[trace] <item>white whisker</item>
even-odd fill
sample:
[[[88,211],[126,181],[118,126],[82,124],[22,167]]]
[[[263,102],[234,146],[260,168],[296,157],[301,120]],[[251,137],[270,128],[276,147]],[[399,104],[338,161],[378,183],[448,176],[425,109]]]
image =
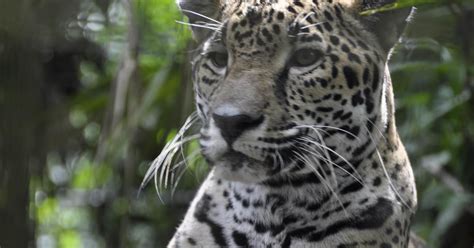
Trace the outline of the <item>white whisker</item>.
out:
[[[307,137],[302,137],[298,139],[303,139],[301,140],[309,142],[315,145],[323,148],[330,152],[338,157],[351,168],[357,173],[360,178],[362,178],[358,173],[355,167],[346,159],[341,155],[332,149],[324,145],[318,143],[312,140]]]
[[[180,146],[181,154],[186,168],[188,166],[186,162],[186,158],[184,152],[184,146],[183,148],[184,143],[182,141],[183,136],[181,136],[180,141],[181,141],[180,143],[181,145]],[[190,118],[189,127],[193,125],[196,120],[198,119],[198,115],[197,112],[192,112],[188,118]]]
[[[377,156],[379,160],[380,164],[383,169],[384,174],[387,179],[390,186],[398,197],[404,206],[408,208],[412,213],[415,213],[415,211],[409,206],[396,188],[391,179],[389,175],[382,157],[377,147],[378,146],[375,147]],[[371,140],[373,140],[373,138],[367,127],[365,127],[368,133]]]
[[[334,167],[333,166],[329,166],[331,172],[332,178],[337,189],[338,184],[336,176],[334,171]],[[319,140],[323,147],[327,147],[322,136],[319,132],[318,129],[315,129],[315,132],[319,139]],[[331,158],[328,152],[327,153],[327,149],[323,149],[324,154],[327,159],[327,160],[331,160]]]
[[[220,33],[220,30],[218,28],[210,27],[206,25],[203,25],[188,23],[180,21],[175,21],[180,24],[194,27],[203,28],[215,31],[216,32]]]
[[[296,128],[325,128],[337,130],[349,135],[353,137],[359,141],[361,139],[352,133],[346,130],[339,128],[331,126],[319,125],[300,125],[295,127]]]
[[[222,23],[216,20],[204,15],[194,11],[183,9],[181,9],[181,11],[186,13],[190,13],[203,18],[216,23],[218,24],[222,24]]]
[[[145,175],[140,187],[140,192],[150,180],[154,178],[155,189],[158,194],[158,197],[162,200],[160,192],[168,187],[170,179],[173,185],[176,183],[174,179],[175,177],[175,166],[180,167],[183,163],[187,167],[187,161],[193,154],[187,157],[184,154],[184,144],[190,142],[199,138],[198,133],[190,136],[185,136],[186,131],[197,121],[197,114],[193,113],[188,118],[174,138],[169,142],[165,146],[158,156],[151,164]],[[180,150],[183,158],[181,162],[176,165],[173,164],[174,158]],[[182,174],[179,172],[178,177]]]
[[[312,12],[308,13],[305,17],[302,18],[300,22],[304,22],[305,21],[311,16],[315,14],[314,12]]]
[[[186,171],[186,170],[188,167],[188,163],[182,163],[182,162],[187,161],[194,163],[200,156],[199,157],[200,152],[201,151],[197,150],[187,157],[181,162],[179,164],[175,165],[177,167],[172,169],[175,170],[179,168],[180,168],[180,171],[178,173],[178,175],[172,184],[171,194],[173,195],[177,187],[179,182],[180,182],[182,177]],[[182,165],[185,164],[185,165],[183,168]]]
[[[371,123],[374,128],[376,128],[379,133],[380,133],[381,137],[383,137],[386,142],[387,140],[387,139],[383,133],[375,123],[368,118],[366,118],[367,121]]]
[[[209,23],[201,21],[197,21],[197,22],[194,23],[196,24],[203,25],[216,28],[220,28],[221,26],[221,24],[217,24]]]
[[[323,156],[317,153],[315,152],[317,151],[310,151],[309,149],[314,148],[304,143],[299,143],[307,147],[308,149],[303,149],[307,152],[312,154],[318,158],[323,160],[327,163],[329,163],[334,166],[335,166],[353,178],[353,179],[362,184],[364,184],[362,180],[362,178],[358,178],[348,171],[342,167],[335,163],[329,160]]]
[[[305,29],[316,26],[326,23],[327,22],[317,22],[319,23],[310,24],[303,27],[300,29]]]
[[[312,166],[313,163],[311,162],[309,158],[298,153],[295,153],[296,157],[297,155],[303,163],[310,166],[310,168],[313,168],[313,172],[318,176],[323,184],[327,187],[338,203],[339,203],[343,210],[347,217],[348,216],[349,216],[344,206],[344,205],[340,199],[337,194],[331,186],[329,182],[327,182],[321,174],[317,171],[316,167]],[[319,164],[317,161],[313,161],[315,162]]]

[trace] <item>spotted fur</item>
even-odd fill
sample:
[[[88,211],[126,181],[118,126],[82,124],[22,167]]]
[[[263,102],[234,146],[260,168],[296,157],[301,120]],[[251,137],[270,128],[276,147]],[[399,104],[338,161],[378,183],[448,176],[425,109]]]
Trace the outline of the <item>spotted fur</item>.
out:
[[[343,0],[201,0],[181,0],[177,3],[188,17],[195,37],[201,46],[193,62],[193,76],[198,114],[203,123],[200,141],[203,155],[213,168],[199,191],[168,247],[408,247],[410,222],[416,207],[416,191],[409,159],[396,131],[391,81],[387,66],[387,58],[403,29],[409,10],[390,11],[372,16],[360,16],[360,12],[369,8],[381,6],[391,1]]]

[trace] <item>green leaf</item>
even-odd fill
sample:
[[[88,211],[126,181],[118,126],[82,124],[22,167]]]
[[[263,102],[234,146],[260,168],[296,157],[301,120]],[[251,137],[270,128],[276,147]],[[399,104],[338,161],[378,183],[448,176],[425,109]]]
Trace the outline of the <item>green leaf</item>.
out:
[[[57,200],[54,198],[47,198],[37,205],[37,218],[39,223],[44,224],[48,224],[54,220],[57,212],[58,206]]]
[[[111,168],[105,165],[98,165],[94,164],[87,158],[82,157],[78,164],[78,169],[74,172],[74,176],[72,182],[72,186],[75,188],[90,190],[104,186],[111,178],[113,172]]]
[[[81,243],[81,239],[79,234],[77,231],[73,230],[66,230],[62,232],[61,232],[59,236],[59,247],[62,248],[71,248],[82,247]]]
[[[430,4],[441,4],[445,1],[435,0],[400,0],[396,2],[395,3],[389,4],[379,8],[374,9],[366,10],[360,13],[360,15],[366,16],[367,15],[372,15],[379,12],[387,11],[397,9],[405,8]]]

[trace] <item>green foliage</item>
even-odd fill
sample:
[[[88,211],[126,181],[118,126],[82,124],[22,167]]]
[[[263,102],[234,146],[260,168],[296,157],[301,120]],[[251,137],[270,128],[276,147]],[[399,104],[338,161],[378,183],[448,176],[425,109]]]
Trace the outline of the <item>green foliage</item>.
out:
[[[60,153],[54,152],[50,153],[46,173],[35,184],[34,216],[38,227],[38,237],[37,246],[42,247],[104,247],[104,242],[108,244],[121,242],[129,243],[131,247],[150,247],[165,243],[175,218],[169,218],[168,207],[160,205],[152,187],[148,188],[137,198],[138,184],[143,177],[151,159],[158,154],[167,138],[173,136],[180,125],[179,121],[186,112],[180,113],[178,106],[183,82],[181,64],[187,55],[186,51],[190,35],[188,30],[175,22],[182,18],[173,0],[145,0],[133,1],[134,16],[139,32],[139,49],[137,79],[133,84],[140,95],[128,95],[127,106],[136,96],[139,100],[133,109],[126,110],[124,118],[111,131],[110,136],[104,136],[107,124],[103,119],[110,107],[110,91],[122,64],[124,51],[127,50],[129,25],[126,7],[122,1],[110,1],[106,7],[99,2],[89,0],[81,2],[81,11],[68,27],[67,33],[72,39],[84,36],[92,39],[106,49],[107,58],[102,70],[98,70],[95,64],[88,62],[80,63],[80,76],[82,87],[78,94],[69,102],[67,118],[70,128],[71,144]],[[132,223],[126,228],[126,220],[133,212],[150,222],[144,223]],[[104,159],[98,159],[96,155],[100,145],[107,147]],[[140,150],[131,142],[132,137],[139,144]],[[121,228],[130,229],[130,234],[123,234]],[[131,166],[132,170],[125,173],[125,166]],[[129,160],[132,152],[136,159]],[[195,188],[193,183],[187,188]],[[159,230],[159,235],[151,235]],[[106,213],[101,212],[103,208],[107,209]],[[151,239],[144,243],[145,238]]]
[[[37,247],[161,247],[167,243],[196,189],[209,169],[200,156],[193,157],[200,147],[197,141],[189,142],[181,155],[188,158],[187,170],[172,197],[173,186],[162,195],[164,204],[160,202],[152,185],[139,192],[139,185],[151,162],[167,142],[173,138],[186,117],[192,110],[192,87],[186,75],[189,65],[190,31],[174,21],[182,19],[174,0],[144,0],[132,1],[139,37],[137,69],[124,101],[125,109],[115,126],[110,125],[108,119],[111,112],[112,92],[128,48],[129,23],[123,1],[81,1],[81,12],[66,27],[67,38],[88,38],[104,47],[107,60],[101,69],[89,61],[80,63],[79,70],[82,88],[66,105],[66,120],[61,125],[69,127],[67,133],[55,136],[50,139],[67,139],[67,144],[48,154],[45,171],[32,178],[33,191],[31,201],[34,208],[32,214],[37,224]],[[362,13],[367,15],[396,8],[419,6],[418,13],[405,39],[393,55],[390,64],[396,99],[398,128],[411,159],[418,183],[419,209],[413,230],[435,247],[442,245],[440,239],[460,218],[468,205],[473,203],[472,190],[470,161],[469,139],[474,140],[473,97],[468,84],[474,73],[473,58],[463,50],[463,35],[458,32],[460,21],[458,4],[472,10],[472,4],[467,1],[401,0],[383,8]],[[463,190],[456,191],[432,171],[443,171],[458,181]]]
[[[471,54],[464,52],[465,43],[465,41],[474,38],[457,31],[463,23],[460,18],[462,9],[473,11],[469,1],[450,3],[446,1],[432,1],[433,5],[428,5],[420,7],[405,40],[399,47],[392,60],[391,69],[397,103],[397,115],[399,130],[411,159],[415,171],[419,196],[419,208],[413,229],[434,247],[446,247],[445,236],[449,230],[462,223],[462,216],[473,202],[471,176],[466,177],[465,172],[470,170],[469,163],[470,151],[465,149],[472,143],[474,135],[472,131],[473,122],[472,91],[469,87],[472,76],[469,68],[473,67]],[[452,242],[449,247],[461,247]],[[414,0],[412,4],[424,4]],[[461,235],[458,239],[467,239]],[[423,23],[430,23],[429,27]]]
[[[364,11],[359,14],[364,15],[371,15],[380,12],[392,10],[396,9],[405,8],[416,6],[421,6],[429,4],[434,5],[440,4],[447,3],[450,1],[448,0],[399,0],[392,3],[376,9],[372,9]]]
[[[37,205],[37,211],[36,216],[37,214],[37,220],[41,223],[49,223],[53,222],[56,216],[57,210],[57,202],[55,199],[47,198],[49,199],[45,199],[40,203],[42,204]]]
[[[72,230],[65,230],[59,234],[59,247],[65,247],[63,248],[74,247],[81,247],[81,239],[77,232],[76,232]]]
[[[71,187],[79,189],[90,190],[103,187],[110,179],[113,173],[112,168],[108,167],[104,165],[97,165],[93,163],[93,162],[86,158],[80,158],[77,166],[78,166],[71,181]]]

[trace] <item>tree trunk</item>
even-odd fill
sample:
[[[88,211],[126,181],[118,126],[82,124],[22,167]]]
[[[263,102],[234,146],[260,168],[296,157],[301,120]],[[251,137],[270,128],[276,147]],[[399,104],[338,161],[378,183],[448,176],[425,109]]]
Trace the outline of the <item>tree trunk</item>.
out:
[[[36,130],[41,117],[41,94],[39,81],[42,77],[40,68],[41,64],[37,55],[28,41],[20,38],[14,34],[3,32],[0,28],[0,163],[0,247],[28,247],[33,241],[33,225],[29,216],[29,187],[31,166],[34,162],[35,144],[37,137]]]

